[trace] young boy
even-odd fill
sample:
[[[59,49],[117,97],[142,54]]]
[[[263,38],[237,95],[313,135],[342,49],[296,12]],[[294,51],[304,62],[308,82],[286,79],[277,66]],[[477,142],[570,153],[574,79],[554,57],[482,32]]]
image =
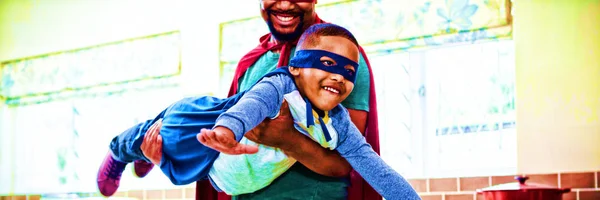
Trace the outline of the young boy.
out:
[[[154,119],[137,125],[114,138],[110,146],[111,151],[107,155],[98,172],[98,185],[103,195],[109,196],[116,192],[120,177],[127,163],[139,160],[149,160],[141,154],[140,146],[145,133],[149,126],[159,119],[163,120],[160,133],[163,139],[163,155],[159,166],[175,185],[187,184],[207,177],[216,189],[231,195],[251,193],[265,187],[292,166],[296,161],[277,148],[258,146],[242,136],[267,118],[276,118],[283,101],[287,102],[295,122],[295,128],[326,148],[338,151],[365,180],[386,199],[420,199],[408,182],[383,161],[374,151],[351,121],[348,112],[340,104],[352,91],[358,65],[358,43],[350,32],[339,26],[331,24],[316,24],[307,29],[301,37],[296,54],[290,62],[290,66],[278,69],[266,75],[250,89],[226,99],[220,99],[212,97],[187,98],[177,102],[166,109]]]

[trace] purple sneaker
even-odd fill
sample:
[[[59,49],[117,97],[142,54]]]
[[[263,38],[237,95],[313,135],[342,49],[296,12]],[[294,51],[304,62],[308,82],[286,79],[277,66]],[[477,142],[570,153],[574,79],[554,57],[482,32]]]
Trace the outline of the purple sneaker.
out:
[[[112,155],[109,151],[102,163],[98,172],[97,179],[98,187],[101,194],[107,197],[112,196],[117,190],[119,186],[121,175],[125,168],[128,163],[123,162],[116,160],[112,156]]]
[[[145,177],[152,169],[154,166],[154,164],[141,160],[136,160],[134,163],[134,169],[135,175],[141,178]]]

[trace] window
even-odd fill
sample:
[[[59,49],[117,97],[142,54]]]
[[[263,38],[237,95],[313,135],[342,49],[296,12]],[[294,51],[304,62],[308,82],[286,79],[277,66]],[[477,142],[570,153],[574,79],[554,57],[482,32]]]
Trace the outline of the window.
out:
[[[383,158],[391,165],[407,177],[442,177],[511,174],[516,172],[516,140],[514,94],[514,49],[512,40],[501,40],[497,41],[485,41],[473,44],[448,45],[419,50],[398,53],[370,55],[376,81],[379,108],[381,153]]]
[[[7,138],[10,148],[3,147],[2,161],[8,160],[9,164],[1,166],[10,168],[7,178],[3,176],[1,185],[9,185],[0,189],[0,193],[32,194],[39,193],[97,192],[96,175],[101,162],[108,151],[108,145],[113,137],[135,124],[155,116],[164,108],[184,96],[179,86],[180,76],[180,43],[179,32],[175,31],[151,36],[47,55],[6,62],[1,67],[0,97],[8,104],[0,106],[1,138]],[[124,191],[134,189],[161,189],[175,187],[159,170],[154,170],[144,179],[134,178],[130,164],[123,175],[120,189]]]
[[[108,145],[113,137],[134,124],[155,116],[161,109],[181,97],[176,87],[163,87],[102,96],[53,101],[45,103],[14,107],[7,110],[12,119],[12,131],[15,143],[13,151],[14,155],[14,180],[13,185],[15,193],[95,192],[98,188],[95,184],[96,174],[102,160],[108,151]],[[122,190],[149,188],[168,188],[173,186],[167,178],[158,170],[153,170],[149,176],[143,179],[136,178],[131,172],[132,165],[129,165],[123,176]]]

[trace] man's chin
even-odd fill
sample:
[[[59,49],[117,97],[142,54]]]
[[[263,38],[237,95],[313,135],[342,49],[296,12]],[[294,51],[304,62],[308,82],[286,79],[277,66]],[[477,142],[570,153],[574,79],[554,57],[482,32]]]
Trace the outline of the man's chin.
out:
[[[275,31],[272,33],[275,33],[279,35],[291,35],[295,33],[296,27],[292,28],[294,29],[290,28],[275,28]]]
[[[302,32],[298,33],[297,32],[287,33],[282,33],[275,31],[274,31],[270,33],[272,33],[272,34],[275,38],[276,39],[280,41],[293,41],[299,39],[299,36],[300,38]]]
[[[275,28],[272,22],[268,21],[267,23],[269,28],[270,33],[272,34],[274,38],[280,41],[293,41],[299,39],[303,32],[302,28],[303,24],[304,23],[300,23],[297,25],[290,31],[289,28],[285,28],[288,30],[283,30],[279,31],[278,28]]]

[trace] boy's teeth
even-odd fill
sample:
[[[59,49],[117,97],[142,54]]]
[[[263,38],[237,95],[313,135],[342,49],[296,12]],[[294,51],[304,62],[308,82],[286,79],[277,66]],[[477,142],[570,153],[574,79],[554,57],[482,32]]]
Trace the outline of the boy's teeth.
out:
[[[289,17],[277,16],[278,19],[285,22],[290,21],[294,18],[293,17]]]
[[[339,91],[335,89],[329,87],[325,87],[323,88],[329,91],[337,94],[338,92],[339,94]]]

